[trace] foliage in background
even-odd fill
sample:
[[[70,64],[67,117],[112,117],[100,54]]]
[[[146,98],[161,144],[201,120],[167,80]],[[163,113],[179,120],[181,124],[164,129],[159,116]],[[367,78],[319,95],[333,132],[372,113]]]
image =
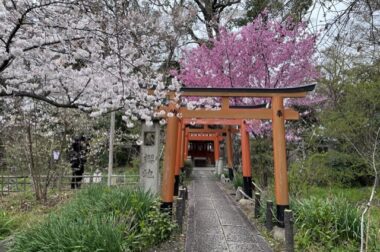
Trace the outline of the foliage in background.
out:
[[[114,148],[114,163],[116,167],[135,167],[133,160],[138,159],[139,148],[136,143],[136,141],[140,136],[140,124],[136,123],[131,129],[122,120],[122,113],[118,112],[115,116],[115,125]],[[90,137],[90,152],[88,156],[89,169],[92,173],[94,170],[107,167],[109,159],[108,154],[109,140],[108,135],[110,124],[110,115],[105,115],[107,116],[100,117],[93,121],[93,129],[88,130],[86,134]]]
[[[268,181],[273,175],[273,161],[272,140],[268,135],[261,137],[257,137],[250,141],[250,145],[252,150],[251,155],[252,173],[254,178],[258,181],[261,186],[265,188],[268,186]]]
[[[14,102],[14,114],[7,118],[9,123],[3,126],[8,130],[3,132],[4,156],[5,161],[4,166],[12,175],[27,175],[31,177],[33,189],[35,196],[38,201],[45,202],[47,198],[47,191],[49,186],[55,182],[54,178],[63,171],[69,165],[65,161],[65,150],[68,143],[67,130],[68,119],[67,114],[54,107],[30,100],[19,100],[19,102]],[[53,160],[53,151],[59,151],[61,154],[60,161]]]
[[[355,156],[344,153],[331,150],[323,153],[318,153],[310,154],[304,163],[298,162],[293,162],[291,165],[289,175],[290,187],[302,186],[305,182],[308,186],[340,186],[347,187],[363,185],[365,180],[367,179],[366,164]]]
[[[56,213],[50,215],[46,220],[15,235],[10,251],[101,251],[142,251],[168,238],[175,226],[167,215],[160,212],[158,208],[158,202],[154,196],[139,190],[132,190],[124,188],[109,188],[101,186],[93,186],[79,192],[73,200]]]
[[[72,141],[73,137],[84,136],[89,140],[89,151],[86,156],[85,173],[91,174],[97,169],[106,168],[108,161],[108,142],[109,120],[107,116],[96,118],[92,118],[87,114],[79,111],[59,108],[28,99],[20,99],[16,102],[8,100],[8,107],[3,107],[2,110],[7,110],[0,123],[1,128],[0,165],[1,175],[9,174],[13,176],[29,176],[33,178],[32,188],[37,199],[42,202],[47,202],[47,189],[53,185],[59,189],[63,186],[60,178],[64,176],[70,176],[72,172],[69,161]],[[125,166],[133,166],[132,160],[136,159],[139,149],[134,142],[139,136],[138,131],[140,127],[128,128],[122,121],[122,114],[118,112],[117,118],[114,152],[114,163],[118,166],[123,166],[121,173],[125,172]],[[53,160],[52,155],[53,150],[61,152],[59,162]],[[14,183],[10,183],[9,187],[15,187]],[[120,171],[115,168],[115,173]]]

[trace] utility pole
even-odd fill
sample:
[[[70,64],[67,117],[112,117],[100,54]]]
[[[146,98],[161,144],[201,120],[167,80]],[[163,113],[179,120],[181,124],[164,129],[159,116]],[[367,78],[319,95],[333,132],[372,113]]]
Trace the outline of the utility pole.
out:
[[[109,144],[109,154],[108,173],[108,180],[107,182],[108,186],[111,186],[112,182],[111,177],[112,177],[113,161],[113,144],[114,140],[115,122],[115,112],[111,112],[111,121],[110,125]]]

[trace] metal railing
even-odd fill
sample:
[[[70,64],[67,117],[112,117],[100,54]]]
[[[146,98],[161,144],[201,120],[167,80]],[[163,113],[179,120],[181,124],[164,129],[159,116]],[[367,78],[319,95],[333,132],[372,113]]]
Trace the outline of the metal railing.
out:
[[[81,176],[75,176],[69,175],[49,177],[49,178],[45,175],[39,176],[38,179],[40,179],[42,185],[45,185],[46,179],[50,179],[48,189],[67,190],[72,190],[72,184],[76,183],[75,188],[82,188],[87,186],[91,184],[107,184],[108,175],[89,175],[85,174]],[[0,191],[1,195],[6,195],[10,193],[33,191],[33,180],[31,176],[9,175],[0,175]],[[131,185],[133,186],[139,184],[139,175],[111,175],[111,185],[119,186],[124,185]]]

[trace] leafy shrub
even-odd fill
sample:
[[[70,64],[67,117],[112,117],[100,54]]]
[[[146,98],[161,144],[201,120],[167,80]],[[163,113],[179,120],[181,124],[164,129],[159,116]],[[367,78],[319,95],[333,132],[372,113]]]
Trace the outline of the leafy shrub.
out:
[[[52,214],[42,223],[20,233],[16,235],[10,251],[141,251],[168,238],[175,226],[167,215],[159,212],[158,202],[152,194],[137,190],[131,190],[124,188],[110,188],[97,185],[79,192],[76,198],[71,202],[65,206],[56,214]]]
[[[173,227],[171,220],[163,213],[159,211],[150,211],[142,222],[141,221],[139,226],[142,231],[142,237],[140,240],[141,243],[146,243],[146,247],[150,245],[155,245],[169,237]]]
[[[312,197],[298,202],[292,207],[295,211],[295,221],[297,229],[296,242],[299,250],[302,251],[308,250],[309,251],[317,248],[324,251],[331,251],[340,247],[345,247],[347,252],[352,248],[357,248],[360,241],[360,213],[357,207],[354,206],[346,200],[339,197],[328,198],[326,199]]]
[[[303,166],[298,163],[292,164],[290,171],[290,181],[294,184],[298,184],[307,183],[308,186],[312,185],[319,186],[329,186],[333,185],[348,186],[355,186],[359,185],[361,180],[365,174],[366,167],[362,160],[356,158],[356,156],[336,151],[330,151],[323,153],[317,153],[310,156],[305,162]]]

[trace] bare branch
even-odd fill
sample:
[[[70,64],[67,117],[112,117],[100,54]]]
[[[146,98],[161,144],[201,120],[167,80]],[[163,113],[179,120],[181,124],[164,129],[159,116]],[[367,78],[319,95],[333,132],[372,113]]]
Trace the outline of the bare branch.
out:
[[[366,246],[367,248],[368,244],[365,244],[364,239],[365,239],[364,234],[364,219],[365,215],[369,210],[371,206],[376,190],[378,183],[378,173],[376,165],[377,144],[379,137],[380,131],[380,127],[379,127],[376,134],[373,150],[372,155],[372,167],[374,171],[374,174],[375,178],[370,197],[363,212],[362,211],[361,222],[361,243],[360,252],[363,252]],[[368,240],[368,231],[366,234],[366,240]],[[369,225],[368,222],[367,225]]]

